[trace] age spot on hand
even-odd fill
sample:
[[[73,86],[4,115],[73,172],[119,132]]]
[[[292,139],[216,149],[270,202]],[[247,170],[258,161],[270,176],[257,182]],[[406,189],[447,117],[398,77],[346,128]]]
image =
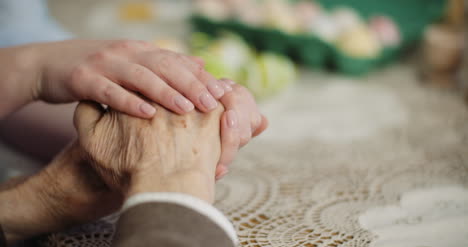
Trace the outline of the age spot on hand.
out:
[[[187,123],[185,119],[182,119],[180,123],[181,123],[181,124],[184,129],[187,128]]]

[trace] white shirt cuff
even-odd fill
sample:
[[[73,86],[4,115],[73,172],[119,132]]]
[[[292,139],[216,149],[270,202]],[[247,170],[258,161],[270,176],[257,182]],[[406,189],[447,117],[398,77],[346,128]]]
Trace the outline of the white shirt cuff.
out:
[[[134,195],[127,199],[122,208],[122,212],[127,210],[132,207],[145,203],[153,202],[174,203],[186,207],[195,211],[207,217],[224,230],[231,240],[237,245],[238,241],[237,235],[232,225],[228,219],[217,209],[211,205],[204,201],[195,197],[186,194],[180,193],[159,192],[155,193],[149,192],[147,193],[141,193]]]

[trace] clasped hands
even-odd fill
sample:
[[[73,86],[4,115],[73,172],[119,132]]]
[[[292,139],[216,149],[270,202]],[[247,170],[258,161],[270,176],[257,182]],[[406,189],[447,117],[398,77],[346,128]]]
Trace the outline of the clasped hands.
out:
[[[68,226],[93,220],[118,210],[126,197],[143,192],[175,192],[189,194],[211,203],[214,197],[215,178],[220,178],[227,173],[228,165],[233,159],[239,147],[246,144],[250,138],[259,134],[266,128],[266,119],[259,114],[255,101],[249,92],[243,87],[225,80],[220,82],[229,84],[233,89],[222,97],[216,109],[205,114],[195,111],[182,115],[176,114],[152,102],[157,112],[152,119],[143,119],[130,116],[111,109],[105,109],[98,103],[82,102],[76,109],[74,122],[78,132],[78,139],[57,156],[51,164],[41,172],[8,190],[0,191],[0,208],[13,209],[11,214],[3,218],[2,222],[8,241],[12,242],[39,234],[58,230]],[[252,135],[239,138],[240,128],[249,128]]]

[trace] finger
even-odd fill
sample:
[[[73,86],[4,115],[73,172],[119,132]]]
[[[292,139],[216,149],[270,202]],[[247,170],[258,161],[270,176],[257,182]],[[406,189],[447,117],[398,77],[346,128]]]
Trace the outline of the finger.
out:
[[[220,81],[221,81],[231,86],[231,87],[237,84],[232,80],[227,78],[221,78]]]
[[[227,167],[223,165],[218,165],[216,169],[215,178],[217,180],[218,180],[222,179],[229,171]]]
[[[94,102],[87,101],[80,102],[75,111],[73,120],[75,128],[76,128],[79,136],[86,136],[86,132],[92,130],[101,117],[103,115],[104,111],[103,107],[99,104]]]
[[[187,68],[181,60],[173,56],[167,56],[163,58],[158,58],[160,61],[154,61],[147,67],[163,79],[173,88],[184,95],[186,97],[201,111],[208,112],[216,108],[218,104],[215,99],[204,84]]]
[[[202,67],[196,60],[200,58],[197,58],[171,52],[175,57],[183,62],[186,68],[189,69],[200,82],[205,85],[208,90],[215,99],[219,99],[223,96],[225,92],[223,88],[222,83],[220,82],[204,69],[204,63]]]
[[[224,95],[226,91],[225,90],[224,83],[221,82],[214,77],[203,68],[205,67],[198,66],[200,65],[196,63],[188,57],[187,56],[182,56],[181,59],[187,62],[185,64],[189,70],[196,76],[198,80],[206,86],[208,90],[215,99],[220,99]]]
[[[94,85],[89,87],[94,89],[86,95],[87,99],[93,100],[98,102],[109,106],[114,109],[132,116],[143,118],[149,118],[153,117],[156,112],[155,108],[139,97],[123,88],[119,85],[108,79],[104,77],[96,77],[93,81],[92,79]]]
[[[110,50],[116,52],[120,54],[129,55],[133,55],[134,53],[151,51],[152,50],[158,49],[158,47],[153,44],[149,42],[137,40],[119,40],[115,41],[111,41],[108,47]]]
[[[233,108],[236,112],[239,119],[239,127],[240,143],[240,147],[244,146],[251,140],[252,136],[251,116],[250,112],[251,110],[249,106],[249,105],[244,102],[240,102],[232,107],[235,107]]]
[[[256,129],[252,135],[254,137],[258,136],[259,135],[265,131],[268,127],[269,123],[267,118],[263,115],[261,113],[261,122],[260,124]]]
[[[253,136],[253,134],[257,132],[257,128],[259,128],[261,121],[261,117],[258,112],[257,107],[255,100],[249,91],[244,87],[240,85],[229,79],[224,78],[219,81],[221,81],[232,88],[232,92],[227,93],[220,101],[225,105],[227,109],[235,109],[239,117],[240,141],[240,146],[243,147],[250,141]]]
[[[237,113],[233,110],[228,110],[222,115],[221,120],[221,156],[218,164],[222,165],[227,167],[234,159],[238,151],[240,142],[238,124],[238,118]]]
[[[256,132],[256,130],[260,125],[262,122],[262,118],[260,114],[256,111],[252,111],[254,112],[251,112],[250,122],[251,130],[251,135]]]
[[[188,56],[189,58],[195,62],[200,66],[204,68],[205,66],[205,62],[202,58],[194,56]]]
[[[252,133],[249,125],[248,128],[242,128],[241,126],[240,135],[240,141],[239,145],[240,147],[244,147],[245,145],[249,143],[252,138]]]
[[[233,91],[233,89],[231,85],[234,85],[230,82],[231,81],[226,79],[222,79],[218,81],[221,83],[221,84],[225,92],[225,94]]]
[[[126,62],[122,62],[115,65],[114,63],[114,70],[112,73],[122,86],[131,90],[136,91],[153,101],[158,103],[168,109],[179,114],[188,113],[194,109],[194,105],[185,97],[171,87],[159,77],[147,68],[140,65]]]
[[[237,88],[230,92],[225,95],[221,100],[222,104],[225,106],[226,110],[232,110],[237,113],[238,121],[238,125],[240,142],[239,144],[241,147],[246,145],[250,140],[252,136],[251,117],[252,108],[247,99],[243,93],[244,91]],[[227,80],[221,80],[225,82]]]

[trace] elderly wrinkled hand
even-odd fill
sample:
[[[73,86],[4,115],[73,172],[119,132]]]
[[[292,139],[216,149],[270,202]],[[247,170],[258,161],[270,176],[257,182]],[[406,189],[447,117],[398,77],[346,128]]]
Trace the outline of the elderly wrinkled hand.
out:
[[[0,220],[9,243],[43,233],[59,230],[69,226],[94,220],[118,210],[126,197],[142,192],[174,192],[185,193],[212,203],[214,195],[214,174],[221,151],[219,120],[224,108],[220,106],[212,112],[205,114],[195,111],[185,115],[177,115],[153,103],[158,110],[157,117],[150,120],[136,118],[110,109],[105,110],[95,103],[83,102],[76,108],[75,121],[80,138],[70,145],[61,153],[42,171],[20,183],[0,190]]]
[[[234,89],[221,98],[221,102],[226,110],[223,114],[223,107],[219,106],[215,111],[203,114],[195,111],[186,115],[176,115],[157,105],[153,106],[159,109],[154,118],[148,120],[135,118],[117,112],[113,110],[105,111],[99,104],[82,103],[77,109],[75,116],[75,124],[78,130],[80,144],[93,166],[111,188],[122,190],[130,190],[134,182],[151,176],[152,190],[161,191],[168,175],[185,173],[190,170],[190,175],[197,173],[205,178],[203,184],[207,185],[211,183],[213,177],[220,178],[227,173],[229,165],[233,160],[239,148],[249,142],[251,138],[257,136],[267,128],[267,119],[259,113],[255,100],[244,87],[225,80],[221,81],[230,85]],[[212,199],[211,191],[208,201]]]
[[[249,92],[241,86],[230,83],[233,89],[221,98],[221,104],[214,111],[207,113],[193,112],[183,115],[173,113],[158,105],[152,104],[158,109],[155,117],[151,119],[136,118],[111,109],[104,109],[98,103],[82,102],[75,112],[75,123],[80,137],[55,158],[45,169],[21,183],[5,189],[0,189],[0,221],[4,228],[8,241],[12,242],[39,234],[59,230],[68,226],[93,220],[113,212],[119,208],[127,196],[143,192],[175,192],[184,193],[212,203],[214,196],[215,175],[222,176],[233,159],[239,147],[246,144],[252,137],[261,133],[267,126],[267,121],[258,111],[256,104]]]
[[[157,105],[153,104],[157,111],[155,117],[149,120],[136,118],[111,110],[106,111],[99,104],[83,102],[77,108],[75,115],[75,126],[77,127],[80,145],[90,163],[110,188],[123,192],[127,195],[145,191],[183,192],[211,201],[213,197],[214,176],[217,163],[220,157],[221,150],[220,133],[220,117],[223,110],[222,106],[209,113],[204,114],[196,111],[183,115],[176,115]]]

